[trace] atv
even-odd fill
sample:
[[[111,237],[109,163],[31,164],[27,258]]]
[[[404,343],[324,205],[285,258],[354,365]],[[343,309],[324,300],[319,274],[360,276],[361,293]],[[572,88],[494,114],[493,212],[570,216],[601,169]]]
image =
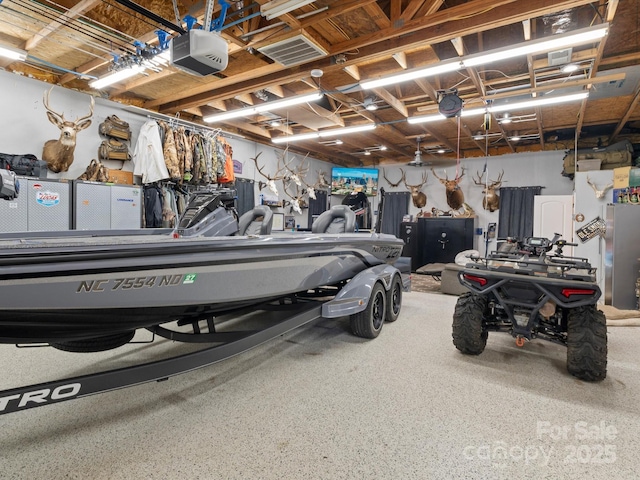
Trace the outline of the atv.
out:
[[[508,238],[497,251],[492,252],[485,258],[474,255],[458,275],[460,283],[471,290],[458,298],[453,317],[453,344],[464,354],[479,355],[485,348],[489,331],[509,332],[515,339],[517,346],[522,347],[526,342],[538,338],[567,346],[567,368],[569,373],[582,380],[597,381],[606,378],[607,350],[606,316],[596,307],[601,291],[595,279],[595,270],[586,258],[563,256],[563,247],[576,245],[563,241],[558,233],[553,238],[529,237],[524,239]],[[549,253],[554,247],[556,252]]]

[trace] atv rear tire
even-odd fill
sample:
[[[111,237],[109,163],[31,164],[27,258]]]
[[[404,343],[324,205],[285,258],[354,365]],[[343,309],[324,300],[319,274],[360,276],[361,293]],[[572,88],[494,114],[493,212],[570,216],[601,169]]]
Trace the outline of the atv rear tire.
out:
[[[594,305],[588,305],[571,309],[568,316],[567,333],[567,369],[571,375],[586,381],[597,381],[602,380],[606,377],[607,355],[607,332],[605,315]]]
[[[456,304],[453,319],[453,342],[456,348],[464,354],[477,355],[483,352],[487,342],[488,332],[484,325],[484,317],[487,311],[487,301],[485,297],[468,292],[460,296]]]
[[[130,331],[115,333],[110,335],[93,338],[74,340],[70,340],[62,342],[51,342],[50,345],[56,349],[69,352],[84,353],[98,352],[113,349],[124,345],[134,338],[135,330],[132,331]]]

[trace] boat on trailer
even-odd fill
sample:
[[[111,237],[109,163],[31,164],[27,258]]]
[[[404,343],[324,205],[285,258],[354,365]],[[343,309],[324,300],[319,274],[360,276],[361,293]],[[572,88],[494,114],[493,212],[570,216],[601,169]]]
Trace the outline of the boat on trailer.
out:
[[[209,348],[179,357],[113,371],[0,392],[0,414],[164,378],[227,358],[315,319],[349,316],[354,334],[368,338],[376,337],[385,322],[395,321],[400,313],[402,292],[410,289],[409,276],[397,267],[403,244],[396,236],[367,232],[350,232],[349,223],[356,220],[343,205],[326,212],[320,222],[329,226],[322,231],[269,233],[270,211],[266,206],[237,220],[233,207],[233,192],[224,189],[202,192],[193,196],[176,229],[121,231],[73,231],[56,233],[14,234],[0,235],[0,343],[47,345],[71,352],[94,352],[119,347],[131,341],[137,329],[146,329],[162,337],[182,342],[211,343]],[[229,318],[244,319],[246,314],[268,311],[271,319],[254,329],[252,321],[229,322]],[[335,224],[347,231],[336,234]],[[243,225],[255,228],[238,232]]]

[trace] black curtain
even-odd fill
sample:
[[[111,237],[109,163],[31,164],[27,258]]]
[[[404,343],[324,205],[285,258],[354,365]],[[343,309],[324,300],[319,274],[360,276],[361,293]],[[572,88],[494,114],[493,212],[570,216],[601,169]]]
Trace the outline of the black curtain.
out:
[[[311,228],[313,220],[313,216],[322,214],[327,208],[328,196],[327,191],[323,190],[315,190],[315,194],[316,198],[314,199],[309,198],[308,219],[308,228]]]
[[[382,212],[377,213],[382,215],[381,233],[388,233],[400,238],[400,225],[403,220],[404,215],[408,214],[409,210],[410,192],[407,191],[403,192],[383,192],[384,198],[382,202]]]
[[[236,178],[235,184],[237,193],[237,208],[239,216],[253,209],[255,205],[254,188],[254,181],[250,179]]]
[[[533,235],[534,213],[534,197],[540,194],[541,190],[540,186],[533,187],[500,187],[500,201],[498,231],[498,238],[502,239],[509,237],[525,238]]]

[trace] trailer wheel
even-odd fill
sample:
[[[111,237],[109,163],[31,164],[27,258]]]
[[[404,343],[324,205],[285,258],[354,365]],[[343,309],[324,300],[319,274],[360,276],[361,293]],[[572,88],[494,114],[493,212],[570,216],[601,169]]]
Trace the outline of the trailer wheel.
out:
[[[134,337],[135,331],[127,331],[94,338],[75,340],[70,340],[62,342],[51,342],[50,345],[59,350],[80,353],[86,353],[104,351],[116,348],[126,344]]]
[[[487,342],[488,332],[483,322],[485,314],[487,310],[487,301],[485,297],[467,292],[458,297],[454,312],[452,330],[453,343],[458,350],[465,354],[478,355],[483,352]]]
[[[607,340],[606,317],[594,304],[581,307],[574,308],[569,311],[567,327],[567,369],[571,375],[586,381],[597,381],[602,380],[606,377],[607,355]]]
[[[363,311],[350,316],[351,329],[356,336],[373,339],[378,336],[384,324],[386,313],[386,293],[384,288],[381,284],[376,282],[373,288],[367,307]]]
[[[387,300],[386,317],[385,321],[390,323],[396,321],[400,313],[402,305],[402,283],[400,277],[396,275],[392,281],[391,287],[387,293]]]

